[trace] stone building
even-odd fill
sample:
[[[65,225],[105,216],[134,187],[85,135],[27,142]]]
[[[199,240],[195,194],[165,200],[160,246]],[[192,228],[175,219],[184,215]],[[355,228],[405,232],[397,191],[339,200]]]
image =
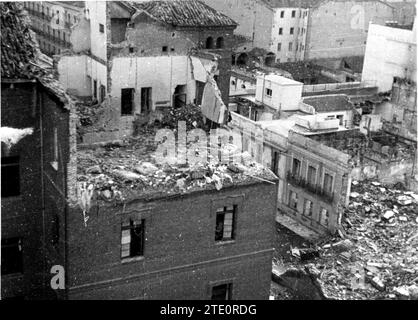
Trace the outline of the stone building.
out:
[[[70,48],[71,45],[70,40],[72,28],[80,19],[84,14],[84,1],[25,1],[24,6],[31,20],[31,29],[36,32],[37,39],[41,51],[50,56],[55,54],[59,54],[64,50]]]

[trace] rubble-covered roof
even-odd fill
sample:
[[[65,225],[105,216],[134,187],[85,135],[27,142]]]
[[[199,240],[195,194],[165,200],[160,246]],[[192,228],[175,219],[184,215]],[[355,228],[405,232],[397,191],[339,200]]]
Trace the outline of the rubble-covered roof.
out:
[[[192,27],[237,26],[236,22],[227,16],[203,3],[203,2],[196,0],[153,0],[149,1],[143,2],[128,1],[129,4],[135,8],[146,12],[158,20],[171,25],[176,26]]]
[[[40,52],[33,33],[29,28],[28,18],[23,9],[23,6],[17,2],[0,2],[1,22],[1,78],[11,80],[25,79],[38,80],[46,89],[52,93],[66,106],[70,99],[61,85],[58,80],[53,77],[52,70],[42,67],[46,64],[41,59],[45,59],[44,55]]]
[[[303,103],[307,104],[315,108],[316,113],[325,112],[341,111],[348,110],[352,110],[353,106],[349,99],[347,95],[341,94],[337,94],[333,95],[324,95],[320,96],[308,97],[303,99]]]
[[[165,198],[205,190],[219,190],[226,187],[266,182],[275,183],[277,177],[269,170],[251,160],[248,154],[242,154],[243,163],[222,164],[217,161],[203,162],[193,166],[176,164],[161,163],[154,155],[158,145],[155,141],[155,129],[142,129],[142,133],[123,144],[97,147],[79,148],[78,153],[78,181],[93,185],[98,198],[104,201],[115,201],[128,202],[134,200],[142,200],[147,201],[160,198]],[[234,152],[234,146],[228,144],[228,148]]]
[[[34,62],[36,55],[36,44],[32,37],[28,17],[24,14],[22,5],[17,2],[0,2],[1,22],[1,79],[28,79],[32,78],[35,67],[32,63]]]
[[[354,300],[399,299],[418,299],[418,194],[413,192],[400,190],[369,181],[360,182],[354,181],[352,187],[349,204],[344,212],[343,223],[343,233],[344,239],[336,238],[317,243],[316,249],[321,257],[303,261],[296,257],[291,259],[291,262],[280,265],[281,269],[298,269],[307,271],[317,281],[324,296],[329,299]],[[298,249],[293,248],[293,253],[298,253]]]

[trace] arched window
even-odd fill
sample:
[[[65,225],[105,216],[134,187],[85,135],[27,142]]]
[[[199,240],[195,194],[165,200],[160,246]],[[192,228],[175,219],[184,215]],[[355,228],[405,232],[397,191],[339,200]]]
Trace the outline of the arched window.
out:
[[[224,46],[224,38],[222,37],[218,37],[216,41],[216,47],[219,48],[223,48]]]
[[[212,37],[208,37],[206,41],[206,49],[213,49],[214,45],[214,41]]]

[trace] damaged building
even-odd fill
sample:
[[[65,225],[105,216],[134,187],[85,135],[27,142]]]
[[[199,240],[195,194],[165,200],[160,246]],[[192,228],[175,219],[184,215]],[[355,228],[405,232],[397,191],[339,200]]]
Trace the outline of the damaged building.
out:
[[[14,2],[2,2],[0,6],[1,14],[1,148],[1,270],[1,299],[55,299],[63,296],[63,292],[50,289],[51,266],[64,264],[65,258],[63,254],[66,243],[66,232],[64,226],[67,211],[67,199],[75,190],[74,184],[76,180],[76,116],[73,102],[53,76],[38,66],[38,59],[41,54],[30,30],[27,17],[22,10],[21,4]]]
[[[97,144],[77,143],[77,125],[76,102],[68,96],[55,78],[37,65],[37,57],[41,54],[20,5],[13,3],[1,3],[2,18],[2,293],[2,298],[25,299],[207,299],[221,300],[242,299],[267,299],[269,294],[277,192],[276,177],[271,171],[256,163],[246,153],[234,153],[235,147],[228,144],[222,146],[234,154],[225,161],[218,161],[218,144],[202,146],[203,150],[213,150],[208,157],[192,165],[179,162],[165,162],[155,155],[163,141],[156,141],[156,128],[143,128],[137,136],[117,142]],[[51,285],[51,279],[60,268],[65,271],[64,284],[56,289]],[[25,135],[18,143],[15,137],[7,138],[3,136],[9,126]],[[176,151],[176,143],[171,145]]]
[[[202,106],[202,110],[207,119],[218,125],[224,123],[227,113],[231,59],[230,48],[230,40],[237,25],[234,21],[197,0],[185,1],[112,2],[92,1],[86,3],[86,16],[72,31],[72,52],[61,56],[57,62],[59,78],[66,90],[81,98],[92,98],[102,105],[100,120],[90,132],[85,134],[83,142],[110,141],[132,134],[134,121],[144,122],[160,120],[163,113],[171,107],[178,107],[193,103]]]
[[[336,87],[332,90],[319,91],[317,96],[314,91],[306,95],[307,91],[302,83],[276,75],[263,75],[258,77],[255,96],[245,95],[240,97],[243,102],[237,106],[237,112],[232,112],[232,120],[228,125],[241,134],[243,149],[249,152],[261,163],[272,169],[279,176],[278,198],[279,210],[304,225],[320,233],[337,231],[341,223],[342,210],[347,204],[350,190],[351,180],[378,179],[386,183],[405,183],[409,186],[414,184],[413,177],[417,171],[414,167],[414,146],[401,142],[384,131],[379,115],[363,113],[364,109],[351,101],[372,99],[370,93],[375,92],[375,88]],[[283,224],[287,223],[279,212],[277,218]],[[331,92],[347,92],[346,93],[328,94]],[[367,93],[364,97],[358,93]]]
[[[142,131],[141,135],[122,146],[86,148],[79,147],[78,181],[86,186],[80,191],[88,199],[85,206],[71,208],[68,222],[68,299],[243,299],[267,299],[271,280],[271,267],[276,191],[276,177],[271,171],[243,156],[242,161],[221,163],[216,161],[205,161],[193,166],[176,163],[169,164],[156,158],[154,152],[158,145],[154,142],[155,132]],[[217,150],[212,154],[217,157]]]

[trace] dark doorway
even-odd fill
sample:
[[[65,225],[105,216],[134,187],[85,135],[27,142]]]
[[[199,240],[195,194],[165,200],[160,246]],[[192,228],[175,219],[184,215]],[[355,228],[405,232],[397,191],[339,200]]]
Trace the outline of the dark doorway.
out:
[[[121,89],[121,115],[132,115],[133,111],[134,103],[134,89],[131,88]]]
[[[186,90],[187,89],[186,85],[177,85],[173,96],[173,102],[174,108],[180,108],[186,105],[186,97],[187,99]]]
[[[141,88],[141,113],[148,113],[151,111],[152,105],[152,89],[151,87],[147,87],[145,88]]]

